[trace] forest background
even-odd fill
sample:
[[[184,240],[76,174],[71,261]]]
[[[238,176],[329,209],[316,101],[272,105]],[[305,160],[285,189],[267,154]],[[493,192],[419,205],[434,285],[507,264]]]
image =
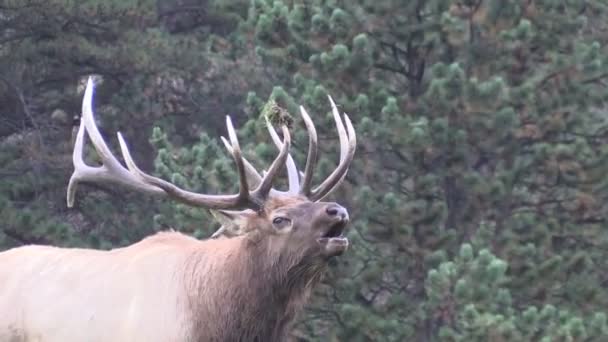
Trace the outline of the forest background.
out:
[[[96,100],[97,123],[116,152],[115,132],[122,131],[142,168],[192,190],[213,193],[235,190],[234,166],[218,138],[225,134],[224,115],[233,115],[246,156],[261,167],[277,153],[260,119],[265,104],[272,100],[294,115],[295,159],[304,162],[307,138],[296,107],[306,106],[319,130],[322,153],[317,175],[323,177],[337,164],[339,147],[327,100],[329,93],[350,116],[358,133],[358,150],[345,183],[333,198],[349,208],[353,223],[348,234],[353,248],[332,264],[331,271],[291,334],[292,341],[608,341],[608,107],[608,2],[588,0],[310,0],[0,0],[0,250],[33,243],[106,249],[127,245],[159,230],[174,229],[205,239],[218,227],[207,211],[157,200],[104,185],[81,186],[74,209],[66,208],[66,186],[72,170],[71,153],[74,125],[78,125],[83,83],[88,75],[100,76]]]

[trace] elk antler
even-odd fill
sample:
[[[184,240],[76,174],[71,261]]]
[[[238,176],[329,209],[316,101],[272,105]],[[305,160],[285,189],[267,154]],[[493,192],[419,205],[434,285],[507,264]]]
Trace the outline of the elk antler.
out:
[[[283,141],[278,155],[273,162],[264,177],[260,177],[252,166],[244,160],[231,119],[227,117],[226,121],[230,142],[223,140],[235,160],[239,177],[239,193],[232,195],[212,195],[195,193],[182,189],[171,183],[159,178],[147,174],[137,167],[131,156],[122,135],[118,132],[118,137],[122,154],[128,169],[124,168],[110,151],[96,126],[93,114],[92,103],[94,87],[93,80],[89,77],[83,100],[81,122],[74,147],[73,160],[75,170],[69,182],[67,194],[67,204],[69,208],[73,206],[76,189],[79,182],[111,182],[118,183],[132,189],[155,195],[166,196],[189,205],[214,209],[242,209],[246,208],[258,210],[262,207],[272,188],[272,184],[279,170],[289,156],[290,136],[286,126],[282,126]],[[102,161],[102,166],[94,167],[86,165],[82,157],[85,138],[85,129]],[[258,175],[258,182],[256,189],[250,192],[247,181],[248,175]]]
[[[340,161],[338,166],[316,189],[311,189],[314,170],[317,161],[318,147],[316,130],[311,118],[304,108],[300,105],[300,112],[307,129],[309,136],[309,146],[306,163],[305,170],[302,176],[301,187],[299,184],[300,173],[297,169],[290,154],[288,156],[286,165],[290,182],[289,183],[289,193],[299,193],[307,197],[312,201],[320,201],[329,195],[343,180],[353,159],[356,148],[356,135],[351,122],[347,114],[344,114],[344,124],[336,106],[331,96],[328,96],[332,109],[332,113],[338,130],[340,146]],[[266,123],[269,131],[276,146],[281,149],[282,145],[278,135],[267,118]]]
[[[312,180],[318,152],[317,134],[312,120],[304,108],[300,106],[300,111],[309,135],[309,146],[304,174],[299,171],[289,151],[291,142],[289,132],[286,126],[282,126],[282,141],[269,120],[265,121],[274,143],[279,148],[279,153],[268,170],[261,175],[242,155],[236,132],[228,115],[226,121],[229,139],[222,137],[222,141],[236,163],[239,180],[239,193],[231,195],[212,195],[195,193],[182,189],[171,183],[143,172],[133,161],[125,141],[121,134],[117,134],[126,169],[114,156],[103,139],[95,123],[93,111],[93,103],[94,82],[89,77],[83,100],[81,122],[74,146],[73,157],[74,171],[69,182],[67,192],[67,205],[72,208],[78,183],[83,182],[100,182],[117,183],[131,189],[157,196],[168,197],[189,205],[218,210],[239,209],[247,209],[260,210],[270,194],[286,194],[271,187],[280,168],[285,165],[287,169],[289,184],[288,194],[299,194],[307,197],[312,201],[320,201],[331,193],[344,179],[354,155],[356,147],[356,135],[349,117],[344,113],[344,122],[332,98],[329,98],[340,141],[340,161],[336,169],[317,187],[312,189]],[[83,159],[83,150],[87,132],[94,147],[102,161],[102,165],[97,167],[87,165]],[[228,228],[223,227],[213,235],[218,235]]]

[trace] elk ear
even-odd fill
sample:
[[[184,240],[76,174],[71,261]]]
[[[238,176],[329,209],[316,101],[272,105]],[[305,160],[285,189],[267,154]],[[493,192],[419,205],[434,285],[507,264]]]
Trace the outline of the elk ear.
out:
[[[221,210],[209,210],[214,217],[222,226],[212,235],[212,238],[216,238],[222,235],[228,236],[229,237],[239,235],[245,232],[246,230],[248,220],[249,220],[254,212],[250,210],[239,211]]]

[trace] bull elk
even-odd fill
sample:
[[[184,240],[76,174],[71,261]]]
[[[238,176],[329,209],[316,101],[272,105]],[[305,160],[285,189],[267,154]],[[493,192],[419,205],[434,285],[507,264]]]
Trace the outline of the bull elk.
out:
[[[112,154],[96,126],[93,114],[93,82],[89,78],[83,99],[82,117],[73,152],[74,172],[69,182],[67,193],[68,208],[73,206],[77,185],[81,182],[115,184],[152,195],[165,197],[193,206],[210,209],[223,225],[211,238],[201,241],[177,232],[161,232],[126,247],[106,251],[31,245],[11,249],[0,254],[0,341],[88,342],[115,341],[256,341],[263,342],[284,340],[297,313],[301,310],[314,286],[320,281],[330,258],[341,254],[348,248],[348,239],[342,235],[349,220],[348,211],[337,203],[322,202],[344,179],[354,155],[356,142],[355,132],[347,115],[341,116],[333,101],[329,97],[340,140],[340,160],[336,169],[317,187],[311,186],[317,157],[317,135],[311,118],[301,106],[301,115],[309,134],[309,147],[304,173],[298,170],[290,153],[290,133],[283,125],[281,137],[267,120],[268,131],[279,152],[267,171],[261,175],[243,156],[231,120],[227,117],[228,139],[221,139],[235,161],[239,180],[238,194],[214,195],[190,192],[162,179],[146,174],[134,162],[120,133],[118,139],[126,168]],[[96,167],[86,165],[83,159],[86,132],[103,164]],[[273,183],[281,167],[287,168],[288,191],[273,189]]]

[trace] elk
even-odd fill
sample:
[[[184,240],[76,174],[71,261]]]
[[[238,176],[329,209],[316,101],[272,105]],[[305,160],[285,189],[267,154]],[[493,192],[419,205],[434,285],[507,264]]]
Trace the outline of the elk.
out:
[[[340,160],[335,170],[315,188],[312,183],[318,151],[317,134],[311,118],[302,106],[300,111],[309,135],[308,150],[304,172],[299,171],[290,153],[290,135],[286,125],[281,126],[282,138],[268,120],[267,128],[279,152],[267,171],[261,174],[243,156],[230,117],[226,118],[228,139],[221,139],[235,161],[239,182],[238,194],[215,195],[190,192],[164,180],[145,173],[134,162],[123,137],[118,132],[118,139],[125,166],[113,155],[96,126],[93,114],[93,80],[89,78],[83,99],[81,123],[74,143],[73,158],[74,170],[67,188],[67,205],[72,208],[78,183],[105,183],[211,210],[222,225],[210,239],[199,240],[175,231],[157,233],[129,246],[106,251],[33,245],[18,247],[0,253],[0,341],[89,342],[114,341],[168,342],[197,341],[282,341],[286,339],[291,324],[306,302],[313,288],[321,279],[330,259],[346,251],[349,243],[344,235],[349,219],[348,211],[338,204],[323,201],[344,179],[354,155],[356,144],[355,131],[347,115],[341,116],[333,100],[329,98],[340,141]],[[102,166],[91,166],[84,163],[85,132],[100,158]],[[273,189],[273,183],[282,167],[287,169],[288,191]]]

